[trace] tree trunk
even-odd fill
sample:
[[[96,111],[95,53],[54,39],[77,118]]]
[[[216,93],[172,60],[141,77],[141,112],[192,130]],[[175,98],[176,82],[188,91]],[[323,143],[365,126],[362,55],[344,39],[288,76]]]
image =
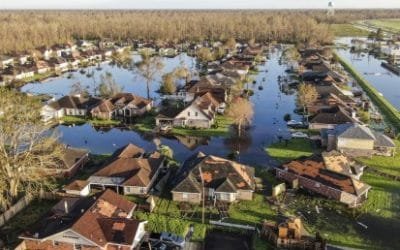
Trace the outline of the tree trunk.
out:
[[[147,91],[147,99],[150,99],[150,83],[148,80],[146,83],[147,87],[146,85]]]
[[[10,182],[10,189],[9,191],[10,195],[13,199],[17,197],[18,195],[18,191],[19,181],[15,179],[11,179]]]

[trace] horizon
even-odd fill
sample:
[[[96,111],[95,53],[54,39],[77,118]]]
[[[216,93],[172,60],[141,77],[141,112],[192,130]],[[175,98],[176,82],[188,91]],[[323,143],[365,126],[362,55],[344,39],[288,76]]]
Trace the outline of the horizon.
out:
[[[17,0],[0,3],[0,10],[309,10],[327,9],[329,0],[302,0],[298,1],[292,0],[281,0],[277,2],[273,0],[253,0],[250,2],[243,0],[203,0],[198,2],[181,0],[148,0],[144,1],[116,0],[70,0],[65,2],[50,0]],[[351,10],[366,9],[400,9],[400,1],[396,0],[386,0],[382,1],[370,0],[335,0],[334,3],[335,9],[347,9]]]

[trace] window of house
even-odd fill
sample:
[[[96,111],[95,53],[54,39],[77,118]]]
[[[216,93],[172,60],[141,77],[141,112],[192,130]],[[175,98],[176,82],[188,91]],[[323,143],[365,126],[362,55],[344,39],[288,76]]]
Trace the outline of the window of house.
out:
[[[82,249],[82,245],[78,244],[74,244],[74,250],[81,250]]]
[[[197,117],[198,116],[198,112],[195,112],[195,116]]]
[[[131,188],[129,187],[125,187],[126,191],[127,192],[131,192]]]
[[[187,113],[190,118],[190,112]]]

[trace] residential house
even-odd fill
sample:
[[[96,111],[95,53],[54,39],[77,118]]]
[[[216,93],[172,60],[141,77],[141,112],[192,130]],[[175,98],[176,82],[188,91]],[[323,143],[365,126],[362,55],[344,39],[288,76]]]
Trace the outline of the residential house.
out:
[[[335,150],[331,150],[333,151],[326,152],[322,152],[322,156],[326,169],[335,172],[360,180],[366,166],[360,164],[343,154]]]
[[[0,55],[0,68],[4,69],[8,67],[9,66],[13,66],[14,64],[14,58],[12,57],[2,55],[1,57]]]
[[[3,77],[6,82],[11,82],[17,80],[21,80],[32,77],[35,75],[35,71],[36,71],[34,67],[22,66],[9,66],[11,67],[7,67],[3,72]]]
[[[74,181],[64,187],[63,189],[65,192],[67,194],[75,196],[88,196],[90,193],[90,184],[88,181],[80,180],[74,180]]]
[[[276,168],[276,174],[277,178],[284,180],[289,183],[290,183],[293,188],[301,188],[311,192],[317,193],[331,199],[339,201],[351,207],[359,206],[363,201],[367,199],[367,196],[370,186],[346,174],[340,172],[336,172],[337,169],[327,168],[321,155],[314,155],[310,157],[303,157],[285,164],[278,168]]]
[[[20,65],[24,65],[24,64],[28,63],[28,62],[31,58],[30,59],[30,55],[21,55],[18,57],[18,61]]]
[[[237,73],[239,76],[240,74],[240,79],[244,79],[247,74],[248,74],[249,70],[250,67],[247,65],[230,60],[230,61],[225,62],[219,66],[221,67],[223,73],[228,73],[226,74],[233,73]]]
[[[309,122],[309,128],[312,129],[318,130],[325,129],[334,129],[337,125],[349,123],[353,123],[357,122],[354,111],[349,112],[347,110],[340,106],[336,106],[328,109],[323,109],[313,116]]]
[[[264,221],[262,225],[261,236],[266,239],[279,249],[301,249],[326,250],[326,242],[322,238],[318,237],[311,237],[305,229],[302,223],[300,218],[294,217],[286,217],[280,216],[277,221]]]
[[[66,146],[60,158],[60,160],[56,166],[50,167],[43,169],[39,169],[43,172],[42,174],[46,176],[53,176],[65,178],[70,178],[76,175],[77,172],[84,167],[88,160],[89,156],[89,151],[85,149],[74,148],[69,146]]]
[[[91,188],[103,188],[107,187],[114,188],[119,192],[129,195],[147,195],[155,182],[161,170],[164,166],[164,162],[165,158],[158,151],[150,154],[146,153],[143,149],[131,144],[129,144],[117,150],[111,157],[109,162],[101,169],[95,173],[88,179]]]
[[[185,107],[182,111],[178,112],[166,112],[163,109],[160,113],[156,118],[156,125],[158,126],[162,124],[170,124],[176,127],[183,127],[206,128],[210,128],[214,124],[217,111],[221,104],[221,103],[216,100],[210,92],[197,97],[194,101]]]
[[[45,249],[49,250],[64,249],[98,249],[102,250],[119,249],[123,250],[134,249],[139,249],[146,232],[145,229],[146,221],[141,221],[131,218],[136,205],[110,190],[106,190],[89,197],[64,198],[59,202],[46,214],[42,218],[25,230],[19,238],[23,240],[18,249],[41,250]]]
[[[326,130],[321,130],[321,142],[323,146],[326,146],[328,151],[335,150],[351,155],[365,156],[376,155],[392,156],[395,152],[396,146],[392,139],[382,133],[374,131],[366,126],[355,123],[337,125],[334,129]]]
[[[38,75],[39,74],[44,74],[50,71],[51,71],[51,69],[49,65],[46,61],[42,60],[38,60],[36,63],[36,67]]]
[[[398,45],[394,45],[396,46],[382,46],[381,48],[381,52],[386,55],[390,56],[393,61],[399,63],[400,61],[400,46]]]
[[[203,77],[198,81],[193,81],[188,84],[186,90],[186,92],[195,96],[200,96],[205,94],[209,92],[210,93],[217,99],[220,103],[227,102],[229,94],[229,88],[232,86],[230,85],[227,86],[222,84],[215,78],[217,77]]]
[[[153,105],[153,101],[130,93],[120,93],[110,98],[102,101],[97,105],[92,108],[90,112],[93,117],[101,119],[111,119],[115,117],[122,117],[129,118],[134,117],[141,116],[148,112],[152,109]]]
[[[41,57],[45,60],[50,60],[50,58],[52,58],[54,54],[52,49],[45,46],[38,48],[38,50],[41,54]],[[35,57],[40,56],[38,55],[34,55]]]
[[[240,200],[252,200],[255,188],[254,173],[254,169],[248,166],[240,164],[236,162],[210,155],[206,155],[200,152],[188,158],[179,170],[174,181],[176,184],[172,191],[173,201],[195,203],[201,203],[203,195],[206,200],[216,202],[234,202]]]
[[[50,67],[51,67],[57,72],[67,72],[69,69],[69,64],[65,59],[61,57],[57,57],[55,58],[53,57],[48,60]]]
[[[90,98],[84,98],[78,95],[74,96],[70,96],[65,96],[57,100],[43,106],[41,112],[42,117],[44,121],[48,121],[52,119],[59,119],[65,116],[86,116],[89,110],[96,106],[101,100],[97,98],[88,97]]]

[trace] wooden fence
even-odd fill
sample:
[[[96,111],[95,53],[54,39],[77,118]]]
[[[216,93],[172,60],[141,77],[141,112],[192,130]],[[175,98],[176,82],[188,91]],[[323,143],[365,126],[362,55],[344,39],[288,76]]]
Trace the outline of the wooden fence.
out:
[[[12,206],[7,210],[4,213],[0,214],[0,227],[1,227],[6,224],[6,222],[10,220],[12,218],[19,212],[29,205],[35,198],[45,199],[52,200],[59,198],[59,196],[57,193],[43,192],[39,192],[41,193],[37,196],[26,195],[19,200]]]

